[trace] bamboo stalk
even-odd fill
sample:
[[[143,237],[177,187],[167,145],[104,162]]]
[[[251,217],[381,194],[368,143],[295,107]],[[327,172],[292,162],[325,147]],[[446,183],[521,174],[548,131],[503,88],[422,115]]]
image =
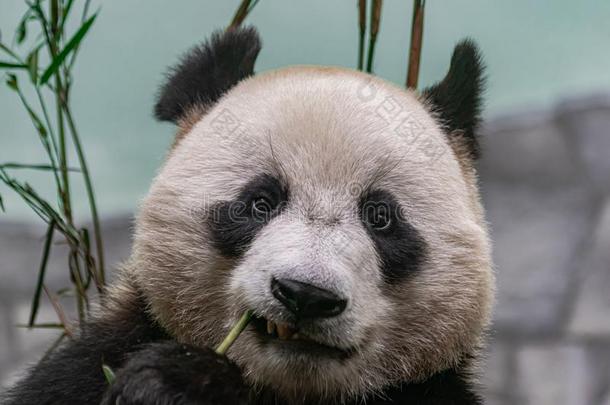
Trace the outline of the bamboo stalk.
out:
[[[372,12],[371,17],[371,26],[369,42],[367,64],[366,71],[371,74],[373,70],[373,66],[375,47],[379,30],[381,14],[382,4],[382,0],[373,0]]]
[[[358,57],[358,63],[357,61],[358,70],[362,71],[364,63],[364,50],[366,27],[366,0],[359,0],[358,3],[359,25],[359,34]]]
[[[234,15],[232,20],[228,28],[229,29],[235,28],[241,25],[253,7],[251,7],[252,0],[242,0]],[[256,4],[256,0],[255,2],[254,4]]]
[[[64,333],[71,338],[73,337],[73,333],[71,329],[70,325],[63,309],[59,303],[57,298],[49,291],[45,285],[43,285],[43,290],[47,296],[53,307],[64,329]]]
[[[412,19],[411,39],[408,64],[408,68],[406,82],[406,87],[412,89],[416,89],[418,84],[423,35],[424,16],[425,0],[414,0],[413,14]]]
[[[105,269],[103,248],[102,231],[97,208],[94,191],[87,163],[77,130],[69,107],[66,102],[64,106],[67,122],[70,130],[84,180],[87,195],[93,222],[93,231],[94,231],[98,265],[97,279],[96,283],[98,287],[98,291],[103,295],[103,289],[101,288],[105,283]]]
[[[217,354],[224,355],[229,348],[245,328],[249,322],[252,316],[252,311],[248,310],[242,316],[235,326],[231,330],[219,346],[215,350]]]
[[[42,290],[43,288],[48,261],[51,249],[55,226],[55,221],[52,220],[49,225],[45,239],[45,245],[44,243],[43,253],[38,274],[38,279],[35,293],[33,299],[30,316],[28,324],[30,328],[35,324],[36,316],[38,312]]]

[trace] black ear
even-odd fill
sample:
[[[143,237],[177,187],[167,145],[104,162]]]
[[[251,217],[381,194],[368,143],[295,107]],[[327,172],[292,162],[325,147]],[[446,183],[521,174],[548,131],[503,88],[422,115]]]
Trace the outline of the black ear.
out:
[[[218,31],[213,34],[210,40],[189,50],[178,64],[170,70],[167,80],[161,88],[154,112],[158,120],[176,122],[195,106],[206,106],[215,102],[229,89],[243,79],[253,74],[254,63],[261,48],[259,36],[256,30],[252,27],[247,27]]]
[[[424,90],[423,94],[440,120],[442,125],[447,129],[448,136],[453,137],[459,136],[466,144],[471,156],[476,159],[479,155],[480,150],[476,135],[476,131],[479,123],[482,106],[482,93],[484,89],[484,68],[478,48],[472,40],[466,39],[457,44],[454,50],[448,73],[442,81]]]

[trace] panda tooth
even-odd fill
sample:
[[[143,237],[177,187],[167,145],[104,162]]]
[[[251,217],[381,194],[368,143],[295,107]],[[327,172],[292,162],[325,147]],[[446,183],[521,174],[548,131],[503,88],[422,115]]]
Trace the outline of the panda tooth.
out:
[[[271,335],[274,334],[274,333],[276,329],[276,325],[274,322],[267,320],[267,333]]]
[[[285,324],[279,323],[277,325],[276,323],[278,337],[282,340],[288,340],[293,334],[293,332],[289,326]]]

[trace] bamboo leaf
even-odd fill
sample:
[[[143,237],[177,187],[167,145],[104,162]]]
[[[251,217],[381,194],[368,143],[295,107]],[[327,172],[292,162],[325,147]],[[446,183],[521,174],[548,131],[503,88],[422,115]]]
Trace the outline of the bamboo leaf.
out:
[[[30,106],[25,99],[23,95],[20,90],[17,78],[17,76],[13,74],[8,74],[7,82],[6,82],[9,87],[18,93],[21,99],[23,104],[27,111],[35,127],[39,134],[43,138],[47,138],[47,131],[44,125],[38,116],[35,112]]]
[[[37,48],[36,48],[29,54],[26,60],[27,62],[29,74],[31,79],[33,83],[37,83],[38,73],[38,53],[39,49]]]
[[[28,323],[29,327],[33,326],[39,309],[40,299],[43,289],[44,282],[48,261],[55,228],[55,221],[51,220],[46,234],[44,247],[43,250],[43,254],[40,265],[38,275],[38,279],[35,292],[33,297],[29,321]]]
[[[21,19],[18,24],[15,34],[15,40],[17,44],[22,44],[25,40],[28,34],[27,25],[29,21],[35,19],[35,15],[33,15],[33,6],[28,3],[29,7],[23,15]]]
[[[50,301],[62,325],[63,325],[65,334],[69,337],[72,337],[73,335],[71,328],[64,311],[59,302],[57,298],[52,293],[51,294],[43,283],[42,288]]]
[[[107,365],[106,364],[102,364],[102,369],[105,377],[108,383],[108,384],[112,384],[114,382],[116,378],[115,374],[111,368]]]
[[[87,33],[97,16],[97,14],[95,14],[87,20],[67,43],[60,53],[53,59],[51,63],[44,72],[40,79],[40,85],[46,84],[51,77],[60,67],[69,54],[76,49]]]
[[[54,171],[59,171],[60,169],[47,164],[24,164],[18,163],[9,162],[0,164],[0,168],[7,169],[29,169],[33,170]],[[80,172],[81,170],[73,167],[69,167],[66,169],[70,172]]]
[[[0,181],[4,182],[8,187],[18,194],[29,207],[46,222],[50,223],[52,219],[56,224],[57,228],[69,239],[73,241],[78,240],[78,234],[73,227],[65,223],[61,215],[47,202],[42,198],[26,183],[21,184],[15,179],[9,176],[7,172],[0,166]]]
[[[19,69],[24,69],[28,67],[27,65],[23,64],[0,61],[0,68]]]
[[[67,296],[73,296],[73,290],[70,288],[66,287],[61,289],[56,292],[56,295],[60,297]]]
[[[16,75],[12,74],[8,74],[7,77],[6,84],[7,84],[9,88],[13,89],[15,91],[19,91],[18,82]]]
[[[6,53],[10,56],[19,61],[20,61],[20,58],[10,49],[5,45],[0,42],[0,50],[4,51]]]
[[[22,44],[26,38],[27,36],[27,26],[28,16],[26,12],[26,15],[20,22],[17,28],[16,33],[16,40],[17,44]]]
[[[3,200],[2,195],[0,195],[0,211],[5,212],[5,208]]]
[[[36,129],[40,135],[41,137],[46,138],[47,134],[47,131],[45,127],[40,119],[34,111],[27,105],[26,104],[26,108],[33,122]]]
[[[60,22],[59,31],[63,32],[64,28],[66,22],[73,5],[74,1],[72,0],[68,0],[67,4],[66,5],[63,9],[62,17]]]

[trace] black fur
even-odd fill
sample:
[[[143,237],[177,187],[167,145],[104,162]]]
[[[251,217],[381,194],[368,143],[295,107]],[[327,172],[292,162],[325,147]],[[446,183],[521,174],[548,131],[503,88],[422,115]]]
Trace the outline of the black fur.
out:
[[[365,194],[361,199],[359,209],[363,223],[376,246],[377,251],[382,262],[385,277],[389,282],[399,280],[416,271],[424,259],[426,252],[426,244],[420,233],[405,219],[400,206],[392,194],[383,190],[373,190]],[[374,226],[380,213],[385,213],[390,221],[387,229],[376,229]]]
[[[169,341],[149,344],[141,350],[130,355],[126,363],[116,374],[116,379],[106,392],[102,404],[107,405],[119,404],[124,405],[168,404],[183,405],[231,405],[246,404],[248,396],[248,390],[242,379],[240,371],[237,366],[227,361],[226,357],[218,355],[212,349],[201,349]]]
[[[483,399],[473,391],[471,385],[468,381],[466,376],[455,370],[446,370],[435,375],[424,382],[416,384],[404,384],[390,388],[381,395],[367,400],[367,404],[375,405],[398,404],[439,405],[483,405]]]
[[[420,383],[405,383],[387,388],[377,395],[357,398],[342,405],[388,405],[392,404],[399,405],[483,405],[484,402],[481,397],[474,392],[467,376],[456,370],[451,369],[439,373]],[[260,392],[252,404],[257,405],[272,405],[281,404],[285,405],[289,403],[278,396],[271,390],[267,389]],[[323,400],[307,399],[304,403],[311,405],[325,405],[338,403],[329,399]]]
[[[211,232],[213,245],[224,255],[233,258],[239,257],[247,248],[261,228],[281,211],[288,199],[288,190],[279,180],[267,173],[254,178],[243,188],[235,200],[223,202],[212,208],[207,222]],[[257,199],[267,201],[264,205],[268,210],[264,213],[258,212],[252,208]]]
[[[244,28],[234,28],[214,33],[209,41],[193,48],[184,56],[179,64],[171,70],[167,81],[162,87],[155,108],[155,115],[158,120],[176,122],[193,107],[199,105],[205,106],[214,103],[229,89],[245,78],[253,74],[254,63],[261,48],[261,44],[257,31],[251,27]]]
[[[424,90],[424,97],[431,103],[441,122],[446,128],[449,136],[461,136],[466,143],[472,157],[476,159],[480,153],[480,148],[476,136],[476,130],[479,124],[482,107],[482,94],[484,90],[484,68],[480,54],[476,45],[473,41],[467,39],[462,41],[455,47],[447,75],[441,82]]]

